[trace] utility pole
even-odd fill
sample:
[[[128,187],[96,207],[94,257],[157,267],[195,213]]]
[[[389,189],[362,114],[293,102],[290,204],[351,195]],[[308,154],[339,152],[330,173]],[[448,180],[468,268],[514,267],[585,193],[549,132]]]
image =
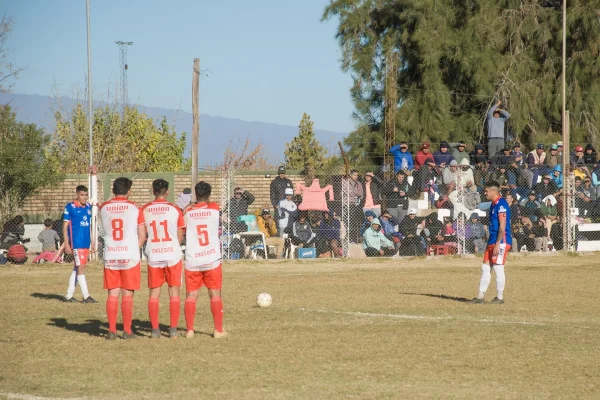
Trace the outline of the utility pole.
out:
[[[90,13],[90,0],[86,0],[86,19],[87,41],[87,87],[89,138],[89,187],[90,203],[92,206],[92,212],[90,224],[91,238],[91,260],[97,259],[98,237],[97,223],[98,201],[98,182],[96,172],[94,165],[93,142],[93,123],[92,80],[91,57]]]
[[[127,51],[129,46],[133,45],[133,42],[116,41],[118,42],[114,42],[119,46],[120,60],[120,70],[121,74],[120,78],[121,100],[123,111],[128,104],[128,74]]]
[[[396,116],[398,104],[397,95],[397,58],[398,54],[393,50],[389,50],[386,59],[385,95],[384,124],[384,152],[383,157],[384,161],[384,165],[387,169],[385,175],[385,179],[391,179],[394,173],[393,157],[388,150],[395,145],[396,137]]]
[[[566,108],[566,27],[567,11],[566,0],[563,0],[562,9],[562,97],[562,130],[563,152],[562,157],[563,173],[563,191],[564,195],[563,208],[563,249],[569,251],[571,245],[570,240],[571,210],[569,206],[571,202],[569,198],[572,194],[570,178],[571,174],[570,167],[570,146],[569,141],[570,139],[567,113]]]
[[[192,145],[191,154],[192,158],[191,173],[191,181],[192,195],[194,192],[194,188],[198,180],[198,165],[199,135],[199,87],[200,65],[200,59],[195,57],[193,65],[192,88],[192,110],[193,116],[192,139]]]

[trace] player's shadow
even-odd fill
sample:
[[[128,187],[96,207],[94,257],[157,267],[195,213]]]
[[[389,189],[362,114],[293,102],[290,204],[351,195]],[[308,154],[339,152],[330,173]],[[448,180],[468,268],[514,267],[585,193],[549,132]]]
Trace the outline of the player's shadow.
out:
[[[445,300],[449,300],[464,303],[470,302],[472,300],[468,298],[451,296],[440,294],[415,293],[400,293],[398,294],[404,295],[423,296],[428,297],[437,298]]]
[[[72,323],[68,322],[65,318],[52,318],[48,324],[48,325],[76,332],[89,334],[91,336],[105,336],[108,332],[108,324],[96,319],[92,319],[88,320],[83,323]]]
[[[64,296],[58,295],[59,294],[45,293],[31,293],[30,296],[35,298],[38,299],[49,300],[53,300],[64,301]]]

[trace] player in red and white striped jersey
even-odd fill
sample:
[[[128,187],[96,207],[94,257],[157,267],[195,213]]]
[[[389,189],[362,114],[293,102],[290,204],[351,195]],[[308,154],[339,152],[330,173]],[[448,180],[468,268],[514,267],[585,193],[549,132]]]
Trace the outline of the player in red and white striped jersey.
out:
[[[104,233],[104,258],[105,262],[104,275],[104,288],[108,290],[108,296],[106,307],[109,329],[106,339],[112,340],[117,338],[116,325],[118,310],[118,297],[122,295],[121,309],[123,320],[123,339],[129,339],[134,337],[131,329],[133,314],[133,296],[135,291],[140,289],[140,250],[146,238],[146,232],[141,211],[134,203],[128,200],[133,182],[129,178],[119,177],[113,183],[113,190],[114,198],[102,204],[100,208],[100,216]]]
[[[223,305],[221,297],[222,280],[221,249],[219,234],[219,204],[210,201],[211,185],[202,181],[195,185],[196,204],[187,209],[184,217],[186,228],[186,246],[185,265],[186,299],[184,309],[187,328],[186,338],[194,337],[194,320],[196,312],[196,302],[201,286],[206,285],[209,295],[215,330],[213,337],[218,338],[226,337],[227,333],[223,328]]]
[[[142,207],[142,214],[148,236],[145,249],[148,260],[148,285],[149,289],[148,310],[152,328],[151,338],[160,338],[159,322],[158,318],[159,312],[159,298],[162,285],[166,282],[168,286],[168,291],[170,298],[170,324],[169,337],[178,338],[177,328],[180,315],[180,288],[182,281],[182,252],[180,244],[183,240],[185,225],[182,211],[175,205],[167,201],[169,183],[163,179],[158,179],[153,182],[153,192],[156,199]]]

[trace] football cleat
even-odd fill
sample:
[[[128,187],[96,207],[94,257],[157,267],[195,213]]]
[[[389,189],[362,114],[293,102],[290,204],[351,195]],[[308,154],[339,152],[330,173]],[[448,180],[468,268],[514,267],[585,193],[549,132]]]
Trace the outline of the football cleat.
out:
[[[105,338],[107,340],[116,340],[117,338],[117,333],[115,332],[110,332],[110,330]]]
[[[123,332],[122,337],[120,338],[125,339],[135,339],[135,335],[132,333]]]
[[[189,339],[193,338],[194,336],[194,331],[192,330],[188,330],[185,335],[186,338]]]
[[[177,328],[170,328],[169,331],[169,337],[173,339],[175,339],[179,337],[179,334]]]
[[[83,300],[82,303],[88,303],[92,304],[97,303],[99,302],[97,301],[90,296],[89,296]]]
[[[73,303],[79,303],[79,301],[73,297],[69,298],[65,297],[64,300],[64,302]]]
[[[484,304],[485,302],[485,300],[481,298],[476,298],[478,297],[474,298],[471,301],[472,304]]]
[[[159,339],[161,336],[160,330],[158,329],[152,329],[151,335],[151,339]]]
[[[489,303],[492,304],[504,304],[504,300],[502,299],[498,299],[500,298],[496,297]]]
[[[219,339],[227,337],[227,333],[223,328],[222,332],[219,332],[215,330],[213,336],[215,339]]]

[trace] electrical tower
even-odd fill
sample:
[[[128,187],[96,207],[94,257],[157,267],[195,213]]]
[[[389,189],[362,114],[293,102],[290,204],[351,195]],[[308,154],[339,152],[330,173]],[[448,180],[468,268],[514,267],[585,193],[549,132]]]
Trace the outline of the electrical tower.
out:
[[[120,60],[120,73],[121,71],[120,81],[121,99],[123,110],[128,104],[128,79],[127,74],[128,70],[127,57],[127,53],[128,47],[134,43],[132,42],[116,41],[118,42],[114,42],[119,46]]]
[[[396,137],[395,133],[396,123],[396,114],[398,105],[397,94],[397,71],[398,53],[392,50],[388,54],[386,58],[385,94],[384,125],[384,152],[383,156],[384,160],[384,164],[387,168],[385,175],[387,179],[391,179],[394,175],[393,157],[388,150],[395,145]]]

